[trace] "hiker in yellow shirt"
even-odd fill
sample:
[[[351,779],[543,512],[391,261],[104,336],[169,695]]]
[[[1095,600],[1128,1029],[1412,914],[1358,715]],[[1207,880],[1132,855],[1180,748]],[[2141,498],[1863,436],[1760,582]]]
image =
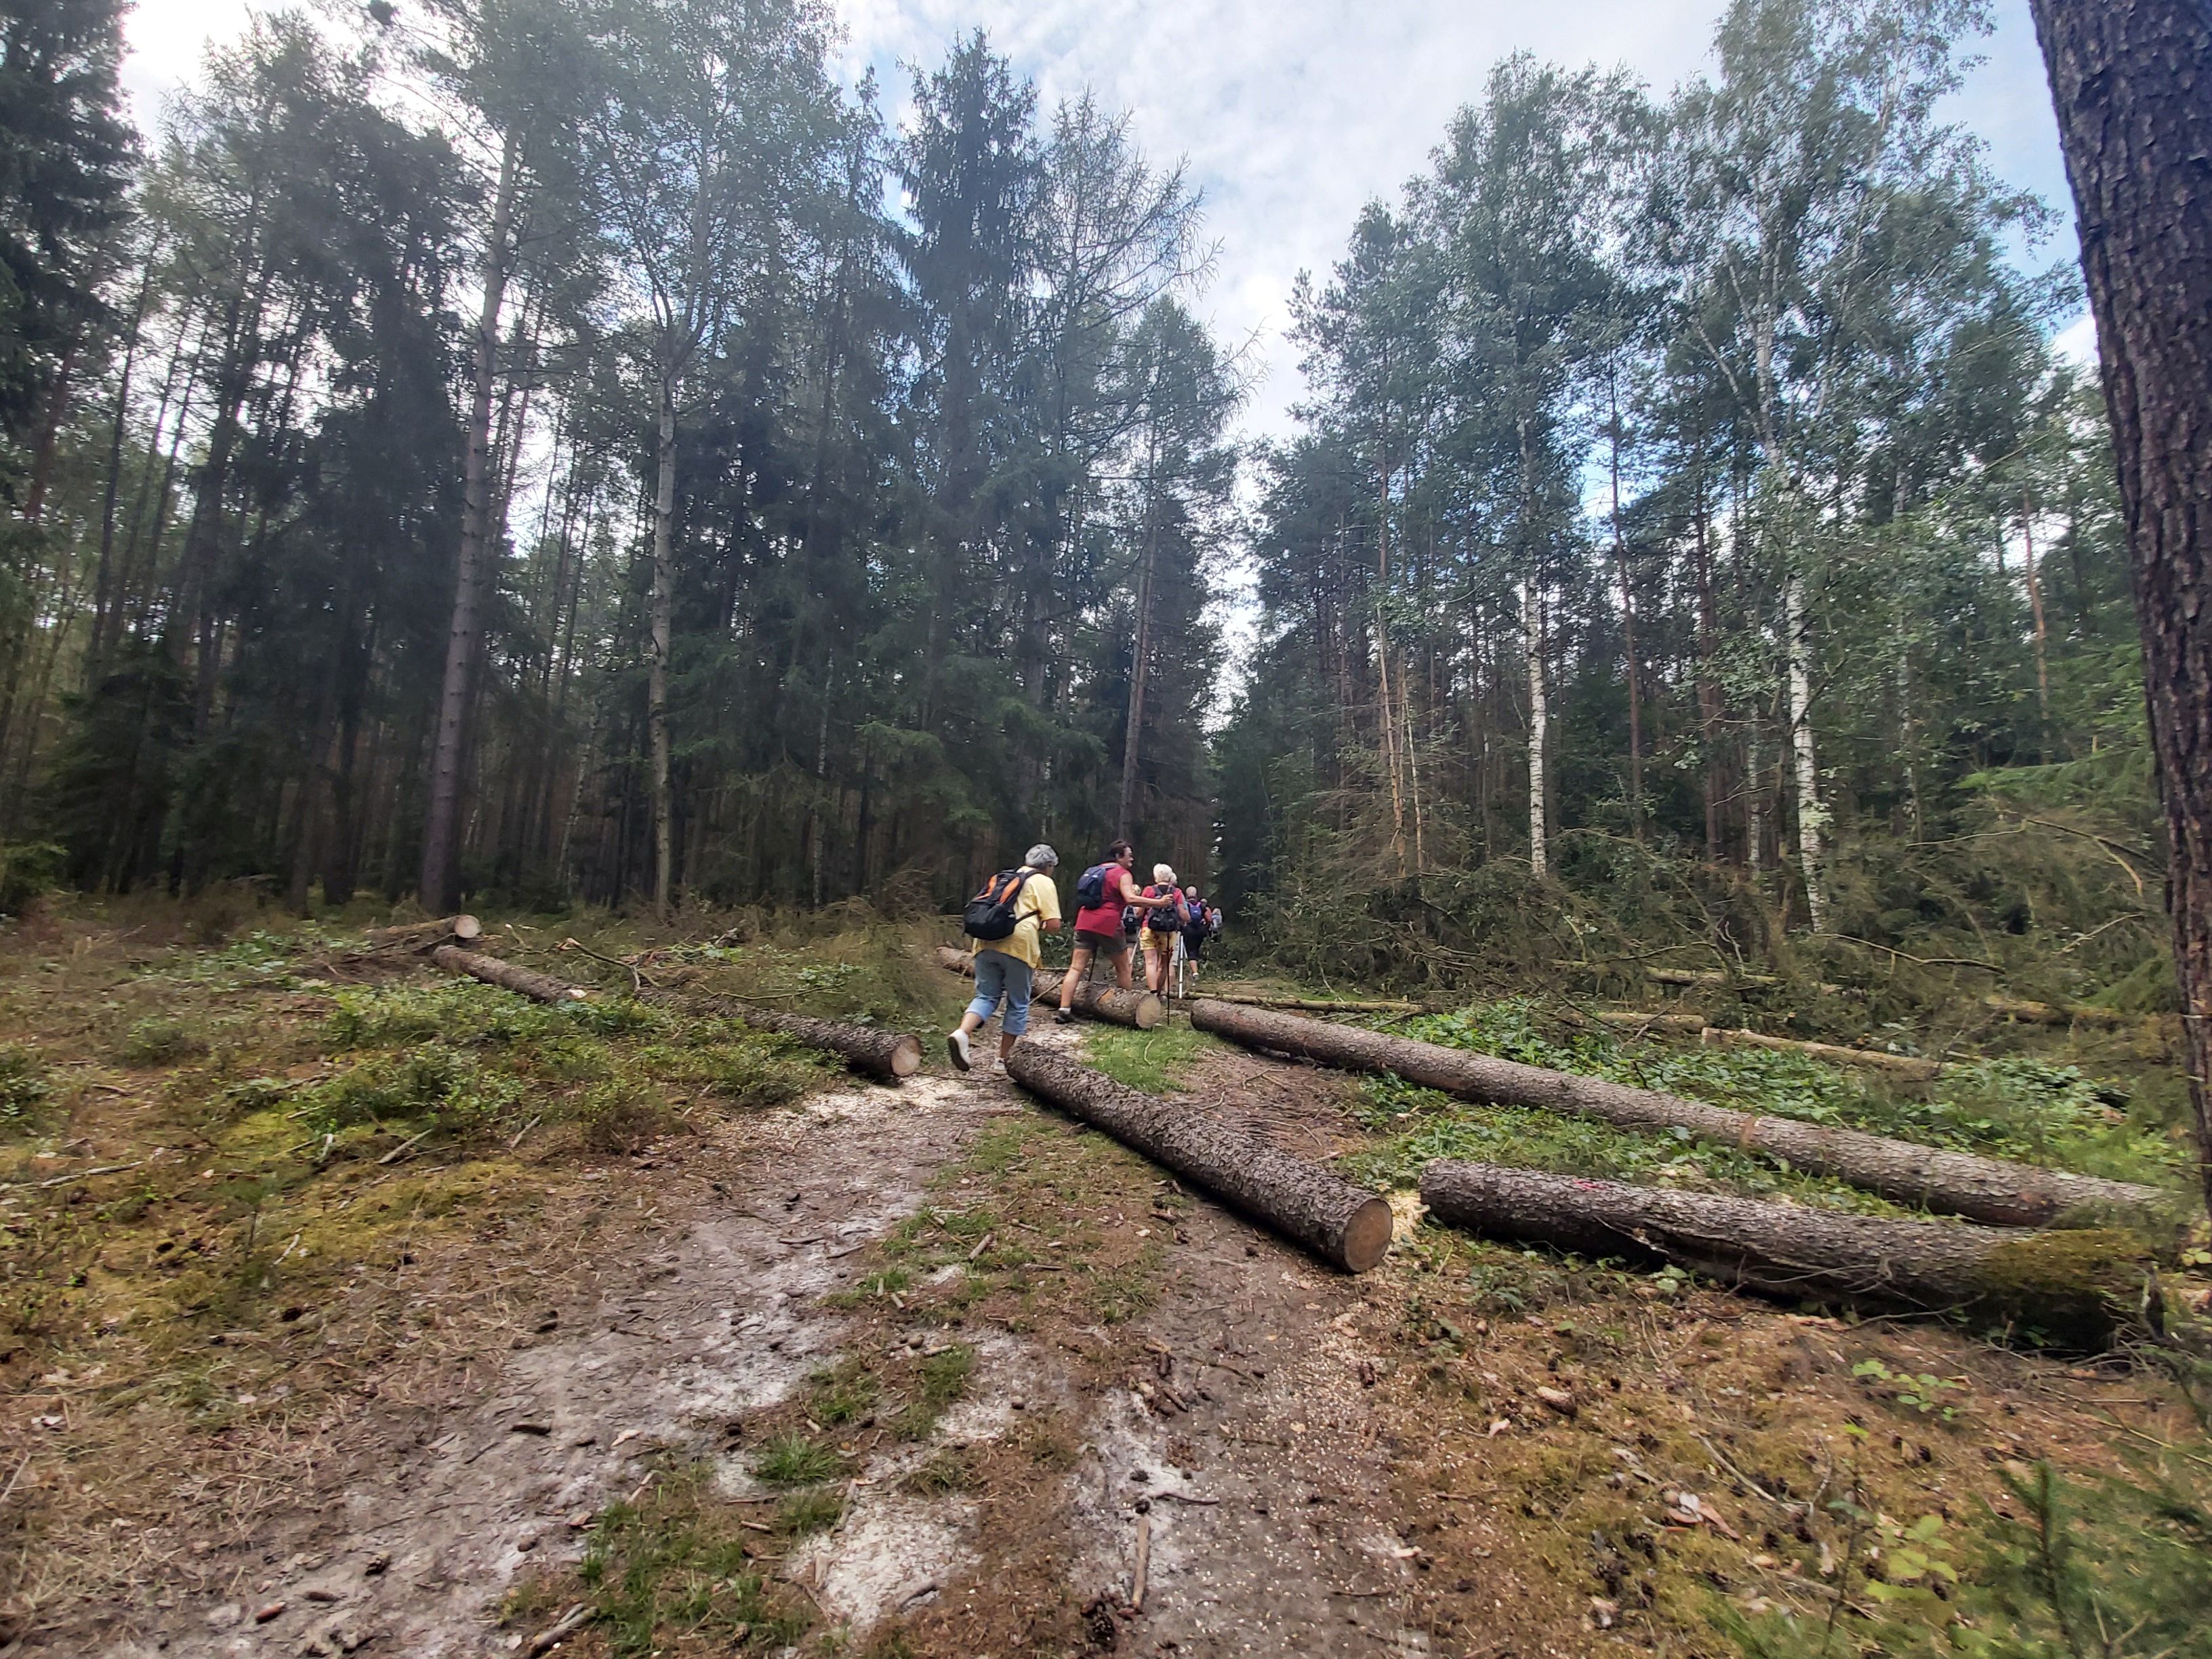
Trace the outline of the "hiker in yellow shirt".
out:
[[[1061,930],[1061,909],[1052,872],[1059,861],[1054,848],[1042,843],[1030,848],[1020,868],[996,874],[968,906],[963,922],[970,939],[976,991],[958,1027],[946,1036],[952,1064],[964,1072],[972,1068],[971,1036],[1004,1004],[999,1053],[993,1065],[994,1073],[1004,1073],[1006,1058],[1026,1030],[1034,975],[1042,962],[1041,933]]]

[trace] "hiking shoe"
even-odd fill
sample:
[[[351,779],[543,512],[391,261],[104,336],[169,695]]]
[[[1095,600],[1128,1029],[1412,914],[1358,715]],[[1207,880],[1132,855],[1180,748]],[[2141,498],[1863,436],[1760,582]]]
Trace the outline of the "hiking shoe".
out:
[[[1077,1023],[1076,1018],[1069,1010],[1062,1009],[1055,1012],[1053,1017],[1054,1023],[1057,1024],[1072,1024]]]
[[[1001,1056],[994,1058],[991,1068],[994,1077],[1004,1077],[1007,1075],[1008,1067],[1005,1058]]]
[[[969,1037],[964,1030],[956,1030],[948,1033],[946,1041],[949,1055],[955,1066],[964,1073],[972,1069]]]

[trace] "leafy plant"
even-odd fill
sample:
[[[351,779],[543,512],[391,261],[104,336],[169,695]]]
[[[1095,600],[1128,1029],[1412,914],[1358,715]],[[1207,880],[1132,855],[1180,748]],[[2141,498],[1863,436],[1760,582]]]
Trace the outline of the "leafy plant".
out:
[[[1946,1394],[1963,1394],[1969,1386],[1963,1379],[1939,1377],[1929,1373],[1894,1373],[1879,1359],[1867,1358],[1851,1367],[1852,1376],[1891,1387],[1890,1399],[1923,1415],[1938,1415],[1944,1422],[1954,1421],[1959,1414],[1956,1405],[1946,1402]]]
[[[0,1131],[27,1127],[52,1091],[46,1079],[46,1068],[30,1048],[19,1044],[0,1044]]]

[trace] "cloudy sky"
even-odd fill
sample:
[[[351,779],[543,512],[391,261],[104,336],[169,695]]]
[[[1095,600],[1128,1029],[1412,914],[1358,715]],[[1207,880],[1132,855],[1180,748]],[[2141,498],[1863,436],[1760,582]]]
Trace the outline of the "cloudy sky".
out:
[[[1139,140],[1156,159],[1185,159],[1207,203],[1209,233],[1221,246],[1216,276],[1195,304],[1231,343],[1252,338],[1266,373],[1247,416],[1248,431],[1279,433],[1298,389],[1293,353],[1280,336],[1296,273],[1328,270],[1364,200],[1391,194],[1424,161],[1455,108],[1477,94],[1490,64],[1516,48],[1562,62],[1626,65],[1661,90],[1699,70],[1722,0],[836,0],[848,32],[844,67],[850,78],[873,66],[895,113],[909,80],[901,64],[933,65],[957,36],[979,25],[1039,85],[1047,105],[1090,85],[1106,104],[1131,111]],[[1957,100],[1956,117],[1983,136],[1999,174],[2061,206],[2066,196],[2050,106],[2025,0],[1995,0],[1996,33],[1980,46],[1984,60]],[[164,94],[191,72],[206,40],[235,35],[249,10],[240,0],[140,0],[125,27],[132,52],[125,75],[143,125],[151,127]],[[2070,234],[2028,255],[2039,265],[2070,252]]]

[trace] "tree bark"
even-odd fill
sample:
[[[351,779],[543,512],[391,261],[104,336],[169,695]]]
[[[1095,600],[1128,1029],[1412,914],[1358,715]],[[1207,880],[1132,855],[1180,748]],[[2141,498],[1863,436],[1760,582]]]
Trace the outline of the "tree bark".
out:
[[[2212,154],[2212,18],[2201,0],[2032,0],[2076,209],[2087,287],[2096,325],[2143,651],[2149,725],[2171,842],[2167,896],[2183,1006],[2185,1052],[2204,1192],[2212,1204],[2212,211],[2204,159]]]
[[[437,966],[500,987],[538,1001],[554,1004],[586,1000],[590,994],[584,988],[492,957],[464,950],[453,945],[440,945],[431,953],[431,959]]]
[[[836,1053],[853,1068],[895,1085],[920,1069],[923,1053],[917,1039],[908,1034],[763,1008],[739,1000],[690,992],[641,988],[633,994],[637,1000],[679,1014],[734,1019],[755,1029],[787,1036],[805,1044]]]
[[[1382,1260],[1393,1236],[1393,1213],[1382,1196],[1199,1111],[1132,1090],[1042,1044],[1021,1043],[1008,1059],[1008,1073],[1019,1085],[1227,1202],[1231,1206],[1345,1272],[1362,1273]]]
[[[1650,1188],[1486,1164],[1441,1160],[1428,1164],[1420,1183],[1421,1199],[1437,1219],[1493,1237],[1544,1243],[1590,1256],[1669,1261],[1746,1289],[1789,1298],[1928,1310],[1960,1309],[1985,1317],[2020,1322],[2069,1346],[2101,1348],[2141,1295],[2146,1264],[2139,1243],[2127,1234],[2106,1230],[2033,1234],[1956,1223],[1878,1219],[1780,1203]]]
[[[654,864],[653,904],[656,915],[665,921],[670,914],[672,892],[672,838],[671,787],[671,746],[668,718],[668,672],[672,628],[672,549],[676,478],[676,422],[673,389],[663,383],[658,429],[658,469],[652,533],[647,704]]]
[[[1158,995],[1142,989],[1121,990],[1116,986],[1086,979],[1078,983],[1073,1004],[1073,1011],[1099,1020],[1141,1030],[1154,1030],[1166,1021],[1167,1006]],[[1063,971],[1040,968],[1033,979],[1033,998],[1036,1002],[1057,1001]],[[939,946],[936,954],[940,967],[972,977],[974,963],[969,953],[955,947]]]
[[[368,930],[368,937],[372,948],[379,950],[421,950],[451,942],[466,944],[480,939],[483,931],[481,922],[472,915],[462,914],[443,918]]]
[[[463,507],[454,594],[431,764],[428,799],[417,896],[425,910],[449,911],[459,899],[456,843],[472,675],[482,625],[483,589],[492,557],[490,431],[501,313],[507,276],[507,248],[517,194],[520,154],[520,136],[511,128],[505,137],[481,276],[483,289],[474,343],[471,413],[465,450]]]
[[[1125,732],[1125,746],[1116,817],[1116,836],[1126,837],[1130,834],[1138,788],[1143,719],[1149,666],[1158,538],[1156,488],[1153,474],[1157,463],[1157,419],[1148,427],[1145,501],[1146,529],[1137,603],[1137,614]]]
[[[2167,1206],[2166,1195],[2149,1188],[1935,1149],[1862,1132],[1740,1112],[1674,1096],[1346,1026],[1202,1000],[1191,1004],[1192,1025],[1249,1046],[1308,1058],[1350,1069],[1389,1073],[1459,1097],[1506,1105],[1570,1112],[1631,1129],[1665,1133],[1683,1128],[1699,1139],[1760,1153],[1809,1173],[1832,1176],[1894,1200],[2000,1225],[2039,1226],[2077,1218],[2087,1210],[2127,1212],[2130,1218],[2154,1218]]]
[[[1522,605],[1528,700],[1528,825],[1531,872],[1540,880],[1548,875],[1547,801],[1548,715],[1543,650],[1543,631],[1540,599],[1533,576],[1523,586]]]
[[[1811,932],[1817,934],[1826,931],[1826,905],[1823,869],[1825,811],[1820,801],[1814,728],[1810,714],[1811,683],[1810,653],[1803,579],[1793,574],[1784,583],[1784,611],[1790,721],[1795,765],[1800,860],[1805,883]]]
[[[1700,1016],[1648,1013],[1637,1010],[1590,1010],[1586,1017],[1608,1027],[1632,1028],[1638,1032],[1658,1031],[1693,1037],[1705,1046],[1738,1046],[1799,1054],[1834,1063],[1882,1070],[1908,1079],[1924,1081],[1936,1079],[1944,1068],[1942,1061],[1837,1044],[1772,1036],[1739,1028],[1717,1028],[1706,1025]]]
[[[1622,608],[1630,748],[1628,791],[1632,836],[1640,842],[1644,837],[1641,686],[1632,572],[1621,524],[1620,478],[1621,419],[1615,382],[1609,382],[1612,410],[1608,426],[1612,538]]]

